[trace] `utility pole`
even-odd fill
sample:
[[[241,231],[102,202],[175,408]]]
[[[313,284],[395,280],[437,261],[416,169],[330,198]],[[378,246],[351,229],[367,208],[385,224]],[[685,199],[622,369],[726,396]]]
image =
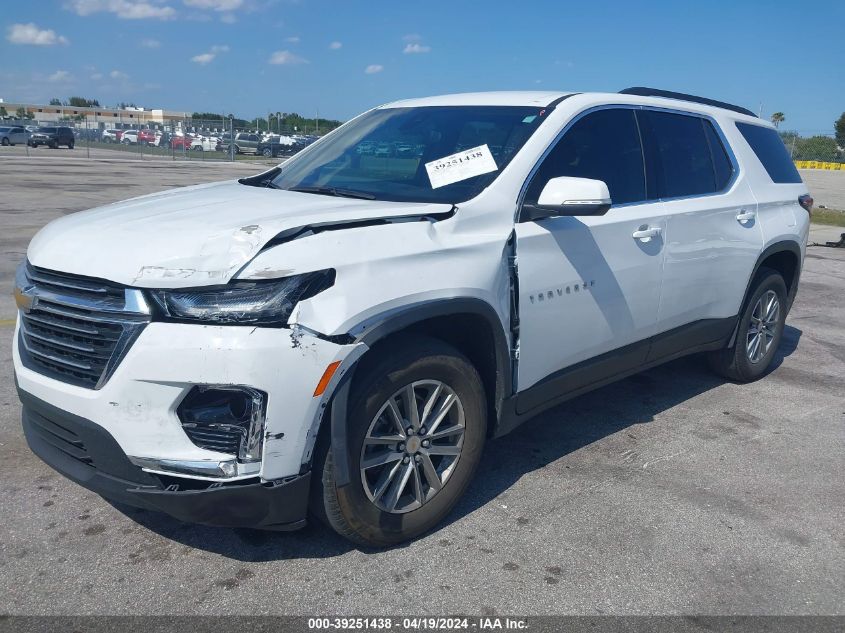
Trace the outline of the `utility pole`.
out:
[[[229,147],[230,159],[233,163],[235,159],[235,138],[233,122],[234,118],[230,113],[229,119],[230,123],[230,143]]]
[[[316,131],[316,135],[319,135],[319,109],[315,107],[315,115]]]

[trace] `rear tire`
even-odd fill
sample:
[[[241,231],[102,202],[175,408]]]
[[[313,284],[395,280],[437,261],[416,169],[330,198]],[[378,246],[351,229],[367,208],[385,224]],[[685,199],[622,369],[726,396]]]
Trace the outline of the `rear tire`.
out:
[[[72,150],[73,149],[74,149],[75,144],[74,142],[70,142],[68,145],[68,149]]]
[[[710,366],[717,374],[736,382],[750,382],[763,376],[769,368],[780,342],[785,324],[787,305],[787,289],[783,278],[779,272],[769,268],[761,268],[756,275],[739,320],[734,346],[710,353],[708,358]]]
[[[347,427],[352,483],[339,489],[336,484],[329,428],[324,429],[315,454],[315,473],[311,507],[314,513],[340,535],[359,545],[370,547],[390,546],[422,535],[442,521],[465,491],[479,463],[486,436],[486,401],[481,377],[469,360],[453,347],[436,339],[415,337],[396,344],[360,368],[352,386]],[[419,418],[419,429],[410,435],[401,431],[396,417],[391,415],[391,401],[403,425],[414,426],[414,410],[403,404],[410,401],[412,395]],[[383,464],[362,469],[362,461],[379,462],[383,455],[388,458]],[[438,423],[436,411],[446,411]],[[450,431],[454,434],[436,437]]]
[[[1,142],[0,143],[3,146],[9,146],[10,144],[10,142],[8,138],[3,138]]]

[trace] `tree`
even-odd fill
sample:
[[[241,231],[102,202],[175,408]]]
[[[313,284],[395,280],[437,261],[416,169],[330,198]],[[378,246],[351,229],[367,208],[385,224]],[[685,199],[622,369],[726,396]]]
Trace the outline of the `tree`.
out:
[[[90,99],[82,97],[76,96],[69,97],[67,105],[74,107],[100,107],[100,102],[96,99]]]
[[[771,115],[771,120],[775,127],[779,127],[779,124],[785,120],[785,115],[781,112],[776,112]]]
[[[5,107],[4,106],[0,106],[0,119],[4,119],[9,117],[8,113]]]
[[[16,111],[16,119],[23,119],[30,120],[34,118],[34,115],[29,112],[23,107],[19,107]]]
[[[49,105],[54,106],[61,106],[62,104],[61,100],[57,98],[51,98],[49,101]]]
[[[845,149],[845,111],[834,124],[835,135],[836,144],[841,148]]]
[[[830,161],[835,159],[837,155],[837,143],[835,139],[828,136],[817,135],[809,138],[797,138],[795,144],[795,150],[793,158],[796,160],[807,160]]]

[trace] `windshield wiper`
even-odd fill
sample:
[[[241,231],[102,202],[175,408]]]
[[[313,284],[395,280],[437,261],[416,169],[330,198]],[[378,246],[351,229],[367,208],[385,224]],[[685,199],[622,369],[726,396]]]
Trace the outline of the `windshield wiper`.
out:
[[[288,189],[290,191],[342,197],[372,200],[376,198],[374,194],[341,188],[331,187],[309,186],[301,186],[299,187],[292,187]]]

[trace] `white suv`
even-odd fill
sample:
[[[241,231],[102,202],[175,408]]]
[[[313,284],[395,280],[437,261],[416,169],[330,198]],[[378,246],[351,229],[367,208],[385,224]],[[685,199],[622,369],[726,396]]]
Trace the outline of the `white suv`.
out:
[[[470,482],[487,438],[503,435],[531,416],[586,391],[682,355],[706,351],[719,374],[742,383],[762,376],[775,355],[801,273],[812,201],[774,128],[742,108],[692,96],[632,88],[620,94],[529,92],[454,95],[396,102],[364,113],[280,166],[253,177],[150,195],[57,219],[35,236],[17,275],[14,362],[26,436],[33,451],[56,470],[106,497],[194,522],[283,530],[301,527],[309,511],[357,543],[387,546],[430,530],[448,513]],[[362,146],[388,148],[384,155],[357,150]]]

